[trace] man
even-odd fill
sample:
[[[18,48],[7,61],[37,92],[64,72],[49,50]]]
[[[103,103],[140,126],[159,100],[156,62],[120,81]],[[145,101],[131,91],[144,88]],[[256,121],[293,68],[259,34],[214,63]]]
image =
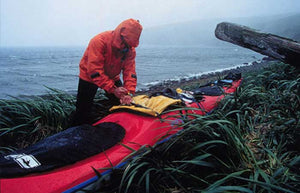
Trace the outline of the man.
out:
[[[89,116],[95,95],[98,88],[103,89],[113,104],[116,102],[123,104],[131,104],[131,96],[135,93],[137,81],[135,66],[135,61],[136,53],[135,49],[138,45],[142,27],[138,20],[131,19],[127,19],[117,26],[116,30],[101,33],[92,38],[80,62],[79,67],[80,71],[76,107],[76,111],[74,116],[72,126],[87,123],[89,123]],[[120,74],[122,71],[124,85],[120,79]]]

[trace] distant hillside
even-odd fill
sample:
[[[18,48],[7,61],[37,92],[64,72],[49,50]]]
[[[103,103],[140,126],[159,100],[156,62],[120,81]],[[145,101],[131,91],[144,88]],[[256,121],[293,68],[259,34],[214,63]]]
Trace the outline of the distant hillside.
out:
[[[265,25],[262,29],[267,32],[274,33],[274,34],[289,38],[293,39],[299,42],[300,42],[300,14],[296,15],[279,18],[275,21],[273,21],[269,23],[265,23]]]
[[[142,37],[141,41],[145,44],[164,45],[194,45],[206,43],[214,38],[214,30],[217,23],[211,20],[202,20],[200,21],[193,21],[166,25],[145,29],[142,33]]]
[[[244,18],[237,18],[202,20],[185,22],[160,26],[144,29],[141,40],[143,44],[150,45],[183,45],[220,44],[224,44],[224,42],[215,38],[214,31],[218,23],[226,21],[248,26],[248,27],[256,29],[262,32],[271,33],[281,36],[293,39],[300,42],[300,14],[295,14],[297,15],[283,16],[264,17]]]

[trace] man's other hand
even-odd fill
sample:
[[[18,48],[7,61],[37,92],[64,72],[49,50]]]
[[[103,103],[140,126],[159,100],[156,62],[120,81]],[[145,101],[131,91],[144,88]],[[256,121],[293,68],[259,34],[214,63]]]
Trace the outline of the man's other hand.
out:
[[[128,94],[128,90],[126,88],[122,87],[117,87],[114,91],[114,95],[118,98],[120,99],[124,96]]]

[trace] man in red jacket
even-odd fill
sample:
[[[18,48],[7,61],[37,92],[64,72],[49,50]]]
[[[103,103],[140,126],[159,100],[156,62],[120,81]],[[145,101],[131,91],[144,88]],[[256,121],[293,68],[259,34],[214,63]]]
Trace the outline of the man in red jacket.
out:
[[[138,20],[128,19],[119,24],[115,30],[101,33],[92,38],[80,62],[79,67],[80,70],[78,90],[76,106],[76,111],[74,116],[72,126],[87,123],[89,123],[89,116],[95,95],[98,88],[105,90],[106,94],[112,101],[112,102],[116,100],[122,104],[131,104],[131,97],[135,92],[137,83],[137,79],[135,67],[135,60],[136,54],[135,47],[138,47],[140,35],[142,31],[142,27]],[[122,71],[123,83],[120,79],[120,74]]]

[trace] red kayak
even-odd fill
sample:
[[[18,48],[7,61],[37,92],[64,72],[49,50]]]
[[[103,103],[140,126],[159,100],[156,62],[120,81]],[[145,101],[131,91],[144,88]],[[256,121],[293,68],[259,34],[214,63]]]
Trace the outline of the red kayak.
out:
[[[97,180],[97,177],[93,169],[97,169],[101,173],[106,172],[108,168],[117,167],[123,164],[125,160],[129,155],[143,146],[147,145],[151,146],[164,139],[173,135],[183,128],[180,126],[182,117],[175,111],[167,113],[159,116],[160,117],[146,116],[130,112],[114,112],[94,124],[94,127],[107,123],[113,123],[122,127],[125,131],[123,139],[111,147],[97,154],[71,164],[53,169],[49,168],[45,171],[30,173],[23,176],[3,178],[0,179],[0,193],[13,193],[20,192],[24,193],[53,192],[74,192],[84,187]],[[218,96],[210,96],[204,95],[200,101],[194,102],[185,102],[187,107],[194,107],[194,110],[188,110],[188,113],[204,115],[212,111],[217,106],[219,101],[227,94],[235,92],[237,87],[241,84],[241,79],[233,81],[229,86],[223,86],[223,94]],[[15,166],[22,166],[24,170],[30,167],[38,168],[39,164],[43,165],[42,161],[37,160],[24,152],[22,153],[5,156],[5,159],[10,159],[19,163]],[[26,163],[27,158],[27,165],[21,165],[20,160]],[[67,158],[68,153],[64,154]],[[1,175],[1,166],[0,173]]]

